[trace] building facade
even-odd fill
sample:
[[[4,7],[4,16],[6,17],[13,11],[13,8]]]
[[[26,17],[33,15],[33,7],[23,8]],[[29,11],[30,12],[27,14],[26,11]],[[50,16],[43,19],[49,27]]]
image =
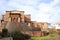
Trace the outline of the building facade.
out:
[[[15,29],[19,30],[20,27],[24,29],[23,26],[21,27],[21,25],[27,26],[27,30],[29,28],[30,30],[29,30],[30,32],[35,31],[34,33],[36,33],[39,32],[39,34],[41,34],[41,32],[40,31],[47,31],[48,28],[48,25],[49,23],[46,23],[46,22],[36,22],[36,21],[31,21],[31,15],[29,14],[28,15],[24,15],[24,11],[17,11],[17,10],[13,10],[13,11],[6,11],[6,14],[2,16],[1,25],[0,25],[0,31],[2,31],[3,28],[6,28],[9,29],[9,32],[10,30],[13,31],[10,29],[10,26],[13,27],[13,29],[15,28]],[[11,26],[12,24],[13,26]],[[15,28],[16,25],[16,28]],[[10,24],[9,23],[10,22]],[[15,23],[17,23],[15,24]],[[9,28],[8,27],[9,26]],[[25,23],[25,24],[24,23]],[[8,24],[9,24],[9,25]],[[13,25],[14,24],[14,25]],[[18,25],[19,24],[19,25]],[[8,25],[8,26],[7,25]],[[10,25],[10,26],[9,26]]]

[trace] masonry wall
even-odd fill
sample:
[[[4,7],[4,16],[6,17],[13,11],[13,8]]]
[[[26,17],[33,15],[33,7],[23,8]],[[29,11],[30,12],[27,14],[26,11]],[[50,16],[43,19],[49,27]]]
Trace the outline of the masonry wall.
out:
[[[3,15],[2,20],[4,20],[2,24],[1,22],[2,26],[1,29],[2,29],[4,25],[5,27],[5,23],[6,21],[9,22],[20,22],[27,23],[28,27],[36,27],[41,28],[41,30],[41,31],[37,31],[33,31],[33,33],[31,30],[31,33],[30,31],[31,35],[36,36],[41,36],[43,34],[40,32],[42,31],[46,31],[46,30],[48,27],[48,23],[37,22],[35,21],[31,21],[31,15],[29,13],[28,15],[24,15],[24,11],[18,11],[14,10],[16,11],[6,11],[6,13],[7,14]]]
[[[20,11],[21,22],[22,22],[26,21],[24,19],[24,11]]]
[[[10,13],[10,11],[6,11],[6,14],[4,16],[4,21],[9,21]]]

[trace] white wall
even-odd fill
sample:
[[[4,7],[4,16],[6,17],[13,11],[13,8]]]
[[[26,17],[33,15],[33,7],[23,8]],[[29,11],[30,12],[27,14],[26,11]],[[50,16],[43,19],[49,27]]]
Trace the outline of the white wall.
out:
[[[55,24],[55,28],[58,29],[60,29],[60,25],[59,24]]]

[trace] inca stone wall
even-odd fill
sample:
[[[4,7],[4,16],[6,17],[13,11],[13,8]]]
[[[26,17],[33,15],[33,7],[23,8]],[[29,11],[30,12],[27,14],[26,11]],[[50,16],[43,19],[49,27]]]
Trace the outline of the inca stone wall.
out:
[[[24,11],[20,11],[15,10],[11,11],[6,11],[6,14],[2,16],[1,25],[0,29],[1,28],[0,30],[4,28],[5,27],[7,27],[10,32],[10,30],[13,31],[10,29],[14,28],[12,29],[17,29],[18,30],[23,29],[27,30],[30,29],[28,30],[33,31],[34,29],[36,33],[38,32],[36,32],[37,28],[41,29],[41,31],[44,30],[42,31],[46,31],[48,27],[48,23],[41,22],[31,21],[31,15],[30,14],[26,15],[24,15]],[[14,25],[15,23],[16,25]],[[19,25],[17,25],[17,24],[18,24]],[[23,26],[22,27],[22,25],[23,25]],[[27,27],[26,28],[26,26],[27,26]],[[35,29],[36,29],[36,30],[35,30]]]

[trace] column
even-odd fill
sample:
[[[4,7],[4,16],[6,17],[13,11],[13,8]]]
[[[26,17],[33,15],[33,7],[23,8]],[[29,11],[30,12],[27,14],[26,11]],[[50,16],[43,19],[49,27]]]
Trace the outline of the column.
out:
[[[9,19],[9,22],[11,22],[11,16]]]
[[[18,18],[18,22],[20,22],[20,18]]]

